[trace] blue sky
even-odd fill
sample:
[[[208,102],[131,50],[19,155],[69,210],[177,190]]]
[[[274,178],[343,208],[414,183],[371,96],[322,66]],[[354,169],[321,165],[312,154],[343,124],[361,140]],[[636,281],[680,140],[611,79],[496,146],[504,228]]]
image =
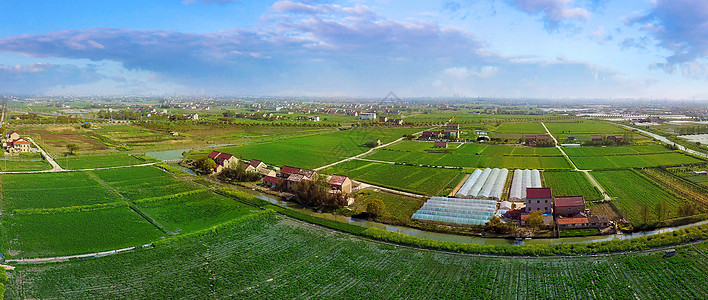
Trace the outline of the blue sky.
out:
[[[271,95],[294,96],[385,96],[390,90],[403,97],[443,96],[557,98],[605,98],[708,99],[708,0],[520,0],[376,1],[264,1],[232,0],[70,1],[0,0],[0,93],[63,95]]]

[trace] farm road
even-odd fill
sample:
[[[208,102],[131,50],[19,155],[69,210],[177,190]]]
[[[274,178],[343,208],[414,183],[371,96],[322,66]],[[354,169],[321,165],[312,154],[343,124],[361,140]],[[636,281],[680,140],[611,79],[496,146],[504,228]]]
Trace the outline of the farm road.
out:
[[[565,152],[559,144],[557,140],[551,133],[543,122],[541,122],[542,125],[547,132],[550,137],[554,140],[556,147],[564,156],[568,162],[572,165],[574,171],[580,172],[584,173],[591,183],[600,191],[603,196],[604,200],[609,201],[611,200],[611,198],[604,189],[594,178],[590,173],[591,170],[582,170],[578,169],[574,163]]]
[[[336,162],[317,168],[314,169],[314,171],[319,171],[336,165],[344,162],[353,160],[367,155],[373,152],[374,150],[386,147],[392,145],[401,141],[405,138],[403,137],[400,138],[389,143],[385,144],[372,148],[369,150],[365,152]],[[419,134],[426,130],[422,130],[413,134]]]
[[[31,138],[29,137],[25,137],[40,151],[42,155],[52,166],[53,167],[50,171],[52,172],[63,171],[64,169],[54,161],[54,159],[43,149]]]
[[[61,172],[72,172],[87,171],[100,170],[113,169],[133,167],[137,167],[148,166],[153,165],[159,162],[151,162],[153,163],[148,163],[132,165],[121,166],[107,167],[89,168],[85,169],[66,169],[56,170],[52,169],[48,170],[32,171],[27,171],[5,172],[0,172],[0,174],[33,174],[38,173]]]

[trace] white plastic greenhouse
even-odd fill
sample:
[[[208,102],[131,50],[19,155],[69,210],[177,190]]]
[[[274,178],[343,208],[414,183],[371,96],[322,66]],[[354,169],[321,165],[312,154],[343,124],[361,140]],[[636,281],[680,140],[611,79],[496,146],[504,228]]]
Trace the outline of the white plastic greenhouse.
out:
[[[468,225],[483,225],[491,219],[496,209],[496,201],[492,200],[478,199],[462,199],[442,197],[431,197],[411,218],[415,220],[428,221],[435,221]]]
[[[537,169],[531,170],[526,169],[524,170],[517,169],[514,172],[509,198],[510,201],[521,201],[526,199],[526,187],[542,187],[540,173]]]
[[[494,169],[487,168],[483,170],[476,170],[463,185],[455,196],[459,198],[485,198],[498,199],[500,198],[509,172],[505,169],[494,168]]]
[[[478,169],[479,170],[475,170],[465,183],[459,190],[456,194],[456,197],[465,197],[469,192],[476,181],[479,178],[483,171]]]

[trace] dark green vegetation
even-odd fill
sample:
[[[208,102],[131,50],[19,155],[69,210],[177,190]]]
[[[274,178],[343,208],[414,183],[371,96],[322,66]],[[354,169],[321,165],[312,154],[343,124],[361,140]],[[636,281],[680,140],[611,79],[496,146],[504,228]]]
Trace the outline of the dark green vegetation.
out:
[[[597,170],[602,169],[633,168],[689,164],[702,162],[703,160],[675,151],[671,151],[659,145],[646,145],[642,146],[622,146],[565,148],[564,150],[579,169]]]
[[[679,217],[678,208],[686,204],[691,202],[665,190],[633,170],[614,170],[612,171],[596,171],[592,172],[593,177],[600,183],[610,196],[614,197],[613,201],[617,207],[627,220],[636,225],[658,222],[677,217]]]
[[[592,185],[586,175],[582,172],[562,171],[543,171],[544,185],[546,187],[550,187],[554,197],[563,196],[583,196],[586,201],[599,200],[603,198],[601,194],[596,187]]]
[[[557,148],[532,148],[519,146],[474,144],[465,144],[459,147],[453,146],[444,151],[432,149],[432,143],[428,142],[403,142],[377,151],[365,157],[368,159],[424,165],[445,166],[476,168],[489,168],[570,169],[569,164]]]
[[[357,160],[351,160],[323,170],[324,173],[346,175],[355,179],[372,184],[390,188],[422,194],[431,195],[436,195],[460,174],[460,170],[453,169],[433,168],[410,166],[388,164]]]
[[[320,131],[307,136],[285,138],[256,143],[249,143],[244,145],[213,149],[217,151],[229,153],[241,158],[261,160],[268,164],[277,166],[288,165],[304,168],[316,168],[365,152],[371,149],[364,145],[368,139],[379,139],[384,143],[392,142],[405,134],[420,131],[416,128],[366,128],[368,129],[332,130],[324,133]],[[192,153],[189,157],[194,159],[209,153],[212,149]]]
[[[29,258],[79,254],[117,249],[149,243],[164,237],[185,233],[215,225],[251,212],[250,207],[202,189],[190,181],[179,180],[168,173],[154,167],[129,167],[94,171],[29,174],[2,174],[2,217],[0,221],[2,240],[0,248],[7,258]]]
[[[427,251],[374,242],[295,221],[266,212],[237,219],[228,224],[199,233],[156,243],[155,248],[95,259],[81,260],[58,264],[24,265],[10,273],[7,296],[11,298],[175,298],[276,298],[285,299],[309,297],[326,298],[470,298],[522,298],[583,299],[591,295],[602,298],[704,298],[706,289],[699,283],[708,279],[705,243],[679,248],[675,256],[664,259],[662,251],[613,256],[546,258],[508,258],[473,256]]]
[[[95,155],[75,156],[55,157],[55,161],[64,169],[70,169],[74,170],[79,169],[98,168],[122,166],[127,166],[155,162],[156,160],[147,157],[124,154],[109,154],[105,155]]]

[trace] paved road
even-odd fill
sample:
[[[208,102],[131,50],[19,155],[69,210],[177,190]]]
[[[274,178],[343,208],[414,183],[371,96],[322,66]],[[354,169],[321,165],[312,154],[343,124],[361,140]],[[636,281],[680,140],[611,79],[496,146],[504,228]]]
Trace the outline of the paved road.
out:
[[[617,124],[619,125],[626,128],[633,130],[636,130],[640,132],[658,140],[666,144],[676,144],[679,150],[695,155],[706,158],[708,158],[708,154],[702,152],[687,148],[668,139],[664,137],[654,133],[648,131],[633,127],[621,124]]]
[[[35,142],[32,138],[28,137],[25,138],[32,142],[36,148],[40,151],[43,157],[51,164],[53,168],[49,171],[53,172],[62,171],[64,170],[52,157]]]
[[[611,198],[604,189],[595,179],[589,172],[593,170],[582,170],[578,169],[574,163],[565,152],[556,139],[550,132],[547,128],[545,124],[541,122],[542,125],[547,132],[550,137],[554,140],[556,147],[564,156],[570,163],[573,167],[573,171],[576,171],[584,173],[591,183],[600,191],[603,196],[603,199],[607,201],[611,200]]]

